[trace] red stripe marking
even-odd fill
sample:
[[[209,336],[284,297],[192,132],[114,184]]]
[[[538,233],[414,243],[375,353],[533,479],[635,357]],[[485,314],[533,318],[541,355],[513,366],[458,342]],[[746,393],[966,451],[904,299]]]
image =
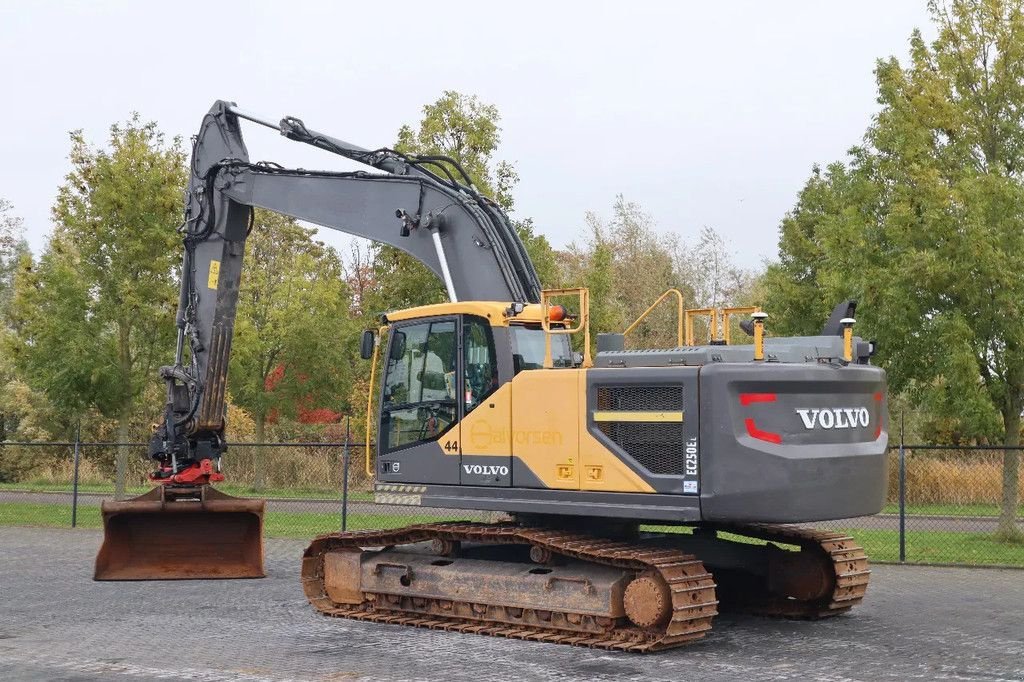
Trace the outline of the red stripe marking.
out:
[[[874,401],[881,402],[883,398],[883,394],[880,392],[876,392],[873,397],[874,397]]]
[[[753,403],[775,402],[777,397],[775,393],[739,393],[739,399],[741,406],[747,406]]]
[[[780,444],[782,441],[781,435],[771,432],[760,430],[756,425],[755,421],[751,418],[745,418],[745,425],[748,433],[751,437],[771,443],[776,444]]]

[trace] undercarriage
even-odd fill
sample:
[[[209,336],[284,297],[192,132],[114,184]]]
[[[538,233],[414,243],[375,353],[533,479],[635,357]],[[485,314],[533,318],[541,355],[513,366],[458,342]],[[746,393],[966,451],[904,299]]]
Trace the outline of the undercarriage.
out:
[[[394,530],[357,531],[317,537],[304,553],[302,572],[304,592],[313,606],[328,616],[607,649],[644,652],[681,646],[704,638],[720,608],[766,615],[817,619],[845,612],[863,599],[870,573],[863,550],[844,534],[785,526],[752,525],[700,526],[689,532],[654,533],[618,528],[614,538],[603,538],[574,530],[510,522],[497,524],[467,523],[422,524]]]

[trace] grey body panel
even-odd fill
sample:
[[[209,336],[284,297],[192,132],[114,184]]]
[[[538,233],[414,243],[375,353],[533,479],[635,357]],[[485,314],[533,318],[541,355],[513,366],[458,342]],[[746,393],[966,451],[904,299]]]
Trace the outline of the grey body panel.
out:
[[[705,521],[807,522],[874,514],[882,510],[887,486],[887,457],[888,434],[884,371],[873,366],[851,365],[844,368],[816,363],[784,365],[769,363],[713,364],[701,369],[701,509]],[[810,429],[797,410],[804,410],[809,421],[818,409],[819,413]],[[741,393],[765,397],[741,405]],[[822,410],[830,410],[829,429],[819,418]],[[864,416],[868,417],[851,425],[849,415]],[[845,410],[837,419],[834,410]],[[770,442],[773,433],[781,442]]]
[[[636,367],[702,366],[720,362],[731,363],[750,362],[755,352],[752,344],[740,345],[712,345],[659,349],[629,350],[611,350],[598,352],[595,357],[595,367],[619,368]],[[769,337],[764,340],[765,359],[769,362],[794,363],[813,362],[830,359],[839,361],[843,354],[843,339],[836,336],[816,336],[812,337]],[[864,339],[854,337],[854,346],[858,364],[866,364],[868,348]]]
[[[397,482],[437,483],[458,485],[460,481],[460,457],[456,455],[446,454],[440,444],[439,439],[420,443],[378,455],[376,462],[377,481],[386,482]],[[438,438],[445,438],[443,434]]]
[[[503,457],[480,455],[469,455],[463,454],[460,458],[460,484],[466,486],[508,487],[512,485],[514,468],[512,464],[513,456]]]

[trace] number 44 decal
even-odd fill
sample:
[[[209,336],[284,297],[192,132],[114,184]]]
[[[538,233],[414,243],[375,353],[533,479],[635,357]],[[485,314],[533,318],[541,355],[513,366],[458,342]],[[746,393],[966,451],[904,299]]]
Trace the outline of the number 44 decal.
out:
[[[446,452],[459,452],[459,445],[457,441],[448,440],[444,443],[443,448]]]

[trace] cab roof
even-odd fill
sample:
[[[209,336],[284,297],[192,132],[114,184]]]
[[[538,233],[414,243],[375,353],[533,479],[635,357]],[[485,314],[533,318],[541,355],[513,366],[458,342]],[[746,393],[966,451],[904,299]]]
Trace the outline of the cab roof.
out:
[[[438,316],[467,314],[487,319],[492,326],[507,326],[511,323],[540,324],[542,319],[542,306],[538,304],[523,304],[523,311],[514,315],[510,314],[513,303],[508,302],[486,301],[461,301],[456,303],[449,302],[415,307],[401,310],[391,311],[383,315],[384,322],[391,323]]]

